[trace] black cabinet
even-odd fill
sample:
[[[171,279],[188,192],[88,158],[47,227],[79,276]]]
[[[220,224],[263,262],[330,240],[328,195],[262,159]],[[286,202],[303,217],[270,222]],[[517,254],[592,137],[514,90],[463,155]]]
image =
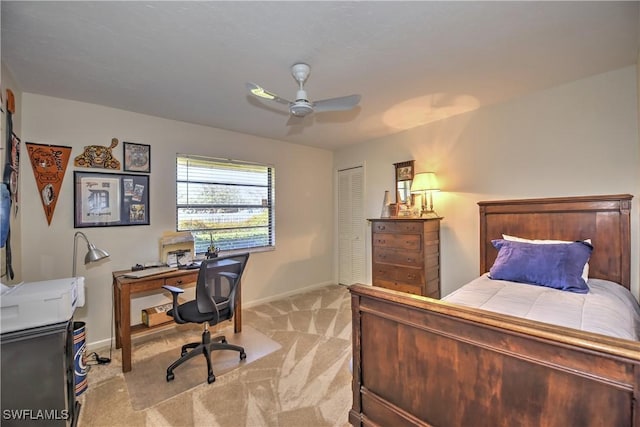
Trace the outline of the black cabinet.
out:
[[[73,320],[66,322],[0,334],[1,379],[1,425],[6,426],[76,426],[80,406],[75,397],[73,339]]]

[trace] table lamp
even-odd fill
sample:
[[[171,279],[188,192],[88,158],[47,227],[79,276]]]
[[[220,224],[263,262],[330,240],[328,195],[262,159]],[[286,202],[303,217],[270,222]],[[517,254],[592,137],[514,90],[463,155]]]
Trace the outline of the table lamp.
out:
[[[77,231],[74,236],[73,259],[73,264],[72,277],[76,277],[76,269],[77,249],[77,245],[78,237],[82,237],[86,241],[87,245],[87,252],[85,256],[84,265],[95,262],[105,258],[109,257],[109,254],[105,251],[95,247],[88,239],[84,233]]]
[[[435,173],[431,172],[422,172],[414,175],[410,191],[413,193],[420,193],[422,201],[421,217],[427,217],[436,218],[438,217],[437,213],[433,210],[433,202],[432,193],[436,191],[440,191],[437,184]],[[428,210],[427,209],[426,201],[427,195],[429,199]]]

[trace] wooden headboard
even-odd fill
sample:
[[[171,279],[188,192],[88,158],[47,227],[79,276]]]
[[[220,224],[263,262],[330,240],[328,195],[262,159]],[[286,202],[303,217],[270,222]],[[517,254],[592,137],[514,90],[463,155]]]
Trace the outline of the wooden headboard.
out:
[[[495,260],[497,253],[490,240],[502,238],[502,233],[530,239],[578,240],[591,239],[594,248],[589,263],[589,277],[610,280],[630,289],[630,214],[632,194],[590,196],[494,201],[483,201],[478,203],[480,212],[480,274],[487,272]]]

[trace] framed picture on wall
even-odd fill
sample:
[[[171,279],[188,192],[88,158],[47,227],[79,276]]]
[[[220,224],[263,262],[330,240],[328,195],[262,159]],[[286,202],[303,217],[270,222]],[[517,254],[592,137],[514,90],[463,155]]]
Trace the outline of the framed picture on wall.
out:
[[[150,225],[149,175],[120,174],[74,171],[74,228],[137,225]]]
[[[124,163],[123,170],[126,171],[133,172],[150,173],[150,145],[127,142],[123,142],[124,156],[123,154]]]

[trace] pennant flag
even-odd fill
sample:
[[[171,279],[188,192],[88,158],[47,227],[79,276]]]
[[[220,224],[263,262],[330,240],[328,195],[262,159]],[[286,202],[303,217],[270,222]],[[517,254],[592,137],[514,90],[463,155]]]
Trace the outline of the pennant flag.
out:
[[[32,167],[45,214],[49,225],[50,225],[55,208],[59,195],[63,180],[70,156],[71,151],[71,147],[49,145],[30,143],[25,143],[29,156]]]

